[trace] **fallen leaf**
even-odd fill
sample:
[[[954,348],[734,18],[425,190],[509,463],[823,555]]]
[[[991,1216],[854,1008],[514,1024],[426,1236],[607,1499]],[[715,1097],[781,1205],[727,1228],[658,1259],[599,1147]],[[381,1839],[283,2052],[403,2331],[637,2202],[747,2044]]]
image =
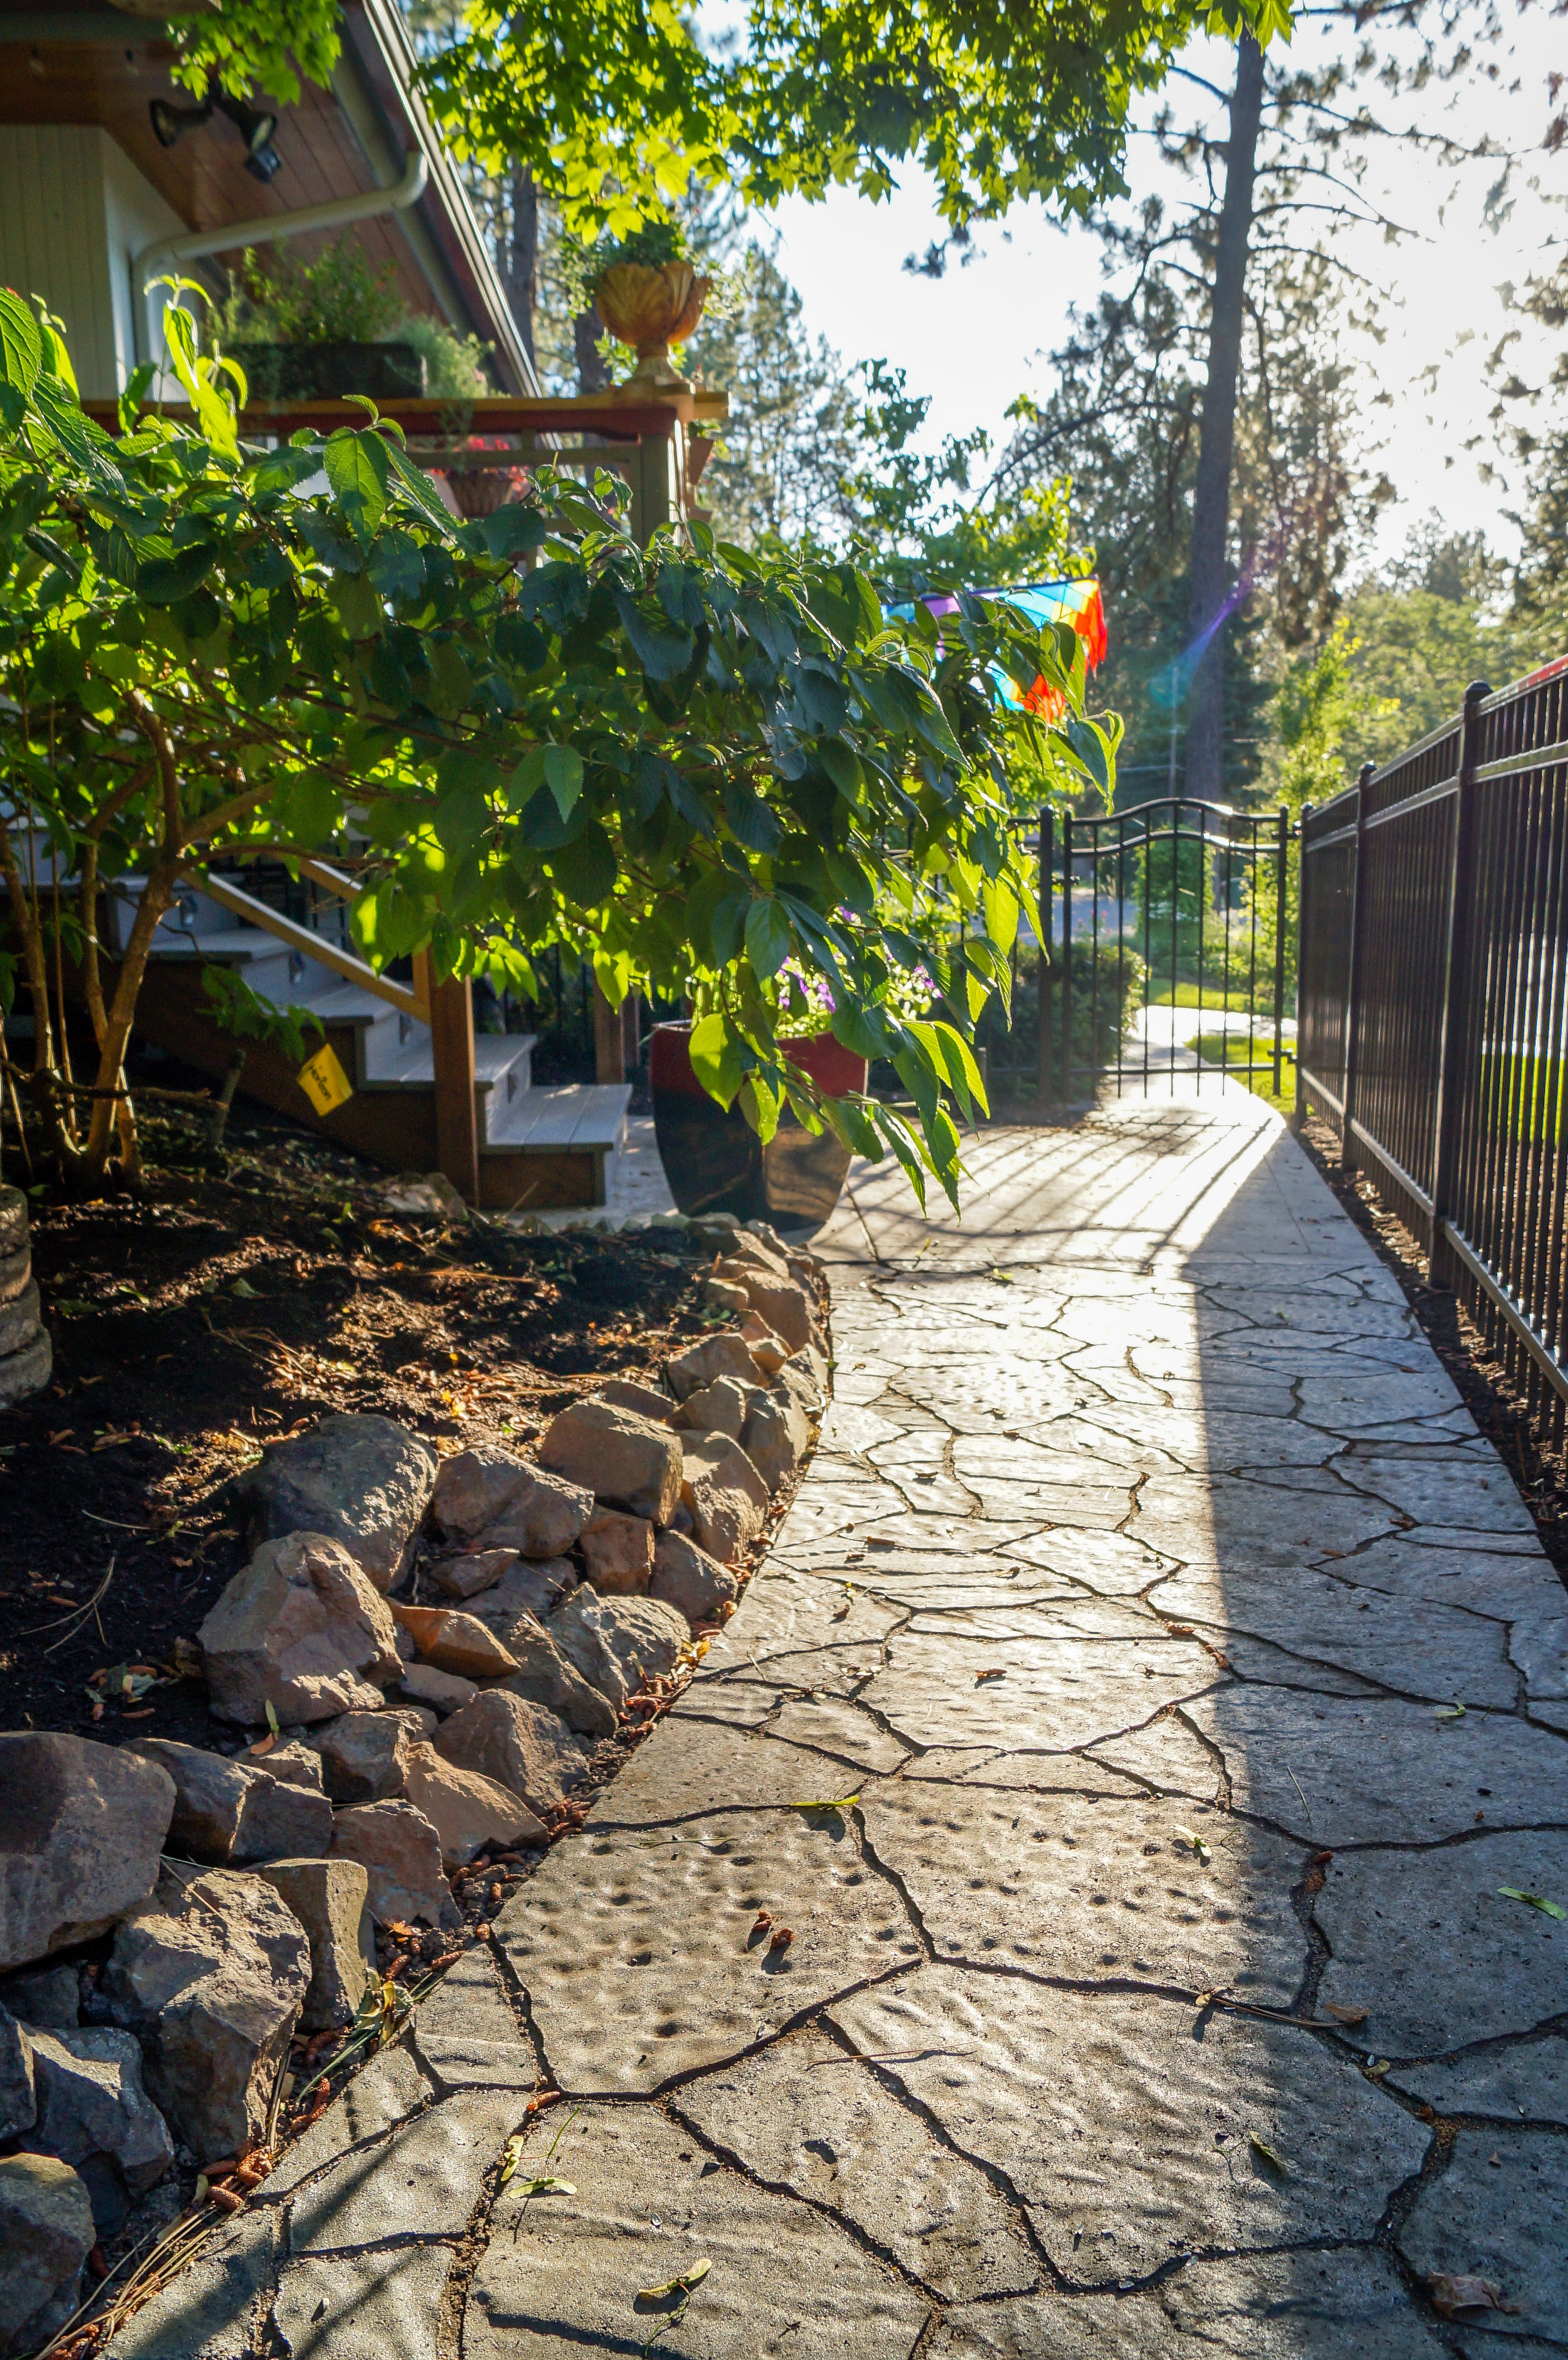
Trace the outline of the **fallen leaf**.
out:
[[[275,1739],[280,1732],[280,1727],[276,1709],[269,1699],[265,1702],[265,1711],[268,1728]]]
[[[1269,2144],[1255,2132],[1248,2132],[1248,2142],[1253,2150],[1272,2167],[1285,2176],[1290,2176],[1290,2167]]]
[[[993,1667],[981,1670],[975,1674],[975,1684],[979,1685],[988,1682],[1004,1678],[1007,1675],[1004,1667]]]
[[[1175,1838],[1179,1842],[1190,1847],[1200,1861],[1206,1863],[1212,1859],[1211,1848],[1203,1837],[1185,1826],[1178,1825],[1173,1831]]]
[[[1425,2281],[1439,2314],[1446,2319],[1466,2310],[1517,2311],[1518,2306],[1505,2301],[1500,2283],[1478,2276],[1441,2272],[1427,2275]]]
[[[1385,2058],[1370,2060],[1362,2068],[1365,2077],[1375,2080],[1380,2080],[1391,2070],[1391,2060]]]
[[[1454,1721],[1466,1716],[1466,1708],[1456,1702],[1452,1704],[1437,1707],[1435,1716],[1439,1721]]]
[[[577,2194],[576,2184],[562,2178],[550,2176],[532,2179],[518,2183],[519,2192],[526,2197],[550,2193]]]
[[[773,1928],[768,1946],[770,1952],[780,1952],[788,1949],[793,1940],[793,1929],[787,1926],[780,1926]]]
[[[858,1805],[860,1797],[858,1791],[844,1797],[800,1800],[795,1802],[789,1807],[803,1812],[844,1812]]]
[[[232,1284],[232,1293],[236,1296],[245,1299],[260,1299],[258,1293],[242,1275],[236,1277]]]
[[[1499,1895],[1533,1907],[1553,1919],[1560,1921],[1568,1920],[1568,1910],[1546,1896],[1515,1888],[1497,1888]]]
[[[690,2292],[705,2278],[712,2267],[711,2258],[705,2257],[697,2262],[687,2271],[659,2286],[638,2289],[637,2300],[646,2301],[663,2300],[674,2294]]]
[[[1366,2006],[1345,2005],[1331,2003],[1326,2005],[1326,2013],[1345,2027],[1356,2027],[1367,2021],[1369,2011]]]

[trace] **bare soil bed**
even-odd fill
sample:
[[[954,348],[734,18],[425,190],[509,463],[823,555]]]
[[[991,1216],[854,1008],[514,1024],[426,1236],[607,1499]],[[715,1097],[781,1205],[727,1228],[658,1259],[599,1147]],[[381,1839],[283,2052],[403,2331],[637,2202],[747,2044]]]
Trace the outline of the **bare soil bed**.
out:
[[[228,1156],[214,1159],[175,1124],[147,1124],[147,1193],[81,1206],[32,1197],[33,1262],[56,1354],[53,1382],[41,1394],[0,1415],[0,1725],[64,1730],[104,1739],[158,1734],[211,1746],[225,1729],[209,1714],[201,1679],[179,1677],[173,1655],[244,1560],[237,1525],[225,1516],[224,1484],[271,1444],[336,1411],[382,1412],[449,1449],[484,1438],[520,1446],[576,1396],[611,1375],[639,1376],[724,1318],[702,1306],[692,1283],[699,1255],[644,1235],[520,1233],[492,1223],[424,1226],[386,1213],[385,1173],[273,1120],[236,1125]],[[130,1693],[93,1677],[136,1665]]]

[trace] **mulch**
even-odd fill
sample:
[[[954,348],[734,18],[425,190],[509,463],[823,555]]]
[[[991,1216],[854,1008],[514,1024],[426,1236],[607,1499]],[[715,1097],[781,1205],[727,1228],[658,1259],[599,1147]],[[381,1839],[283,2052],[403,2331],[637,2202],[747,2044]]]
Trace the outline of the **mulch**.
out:
[[[615,1234],[523,1234],[486,1223],[421,1227],[385,1212],[386,1173],[280,1121],[257,1115],[234,1124],[222,1157],[179,1121],[145,1121],[146,1193],[73,1206],[41,1193],[31,1199],[33,1261],[56,1353],[53,1381],[40,1395],[0,1415],[0,1726],[49,1728],[113,1741],[156,1734],[214,1747],[235,1733],[209,1714],[201,1680],[179,1676],[174,1656],[245,1558],[224,1486],[268,1445],[336,1411],[381,1412],[451,1448],[482,1438],[519,1446],[580,1393],[613,1374],[641,1376],[716,1321],[695,1299],[695,1254]]]

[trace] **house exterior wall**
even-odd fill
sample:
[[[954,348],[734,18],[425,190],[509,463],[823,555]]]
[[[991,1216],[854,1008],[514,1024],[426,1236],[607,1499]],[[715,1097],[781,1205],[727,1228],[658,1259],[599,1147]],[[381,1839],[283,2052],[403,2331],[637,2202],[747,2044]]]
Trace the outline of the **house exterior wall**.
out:
[[[0,125],[0,280],[26,297],[36,293],[61,321],[81,391],[86,399],[114,399],[123,388],[137,356],[136,310],[146,300],[133,285],[134,257],[158,237],[179,234],[185,226],[100,126]],[[151,317],[161,319],[161,300],[155,299]],[[161,350],[161,336],[146,348]]]

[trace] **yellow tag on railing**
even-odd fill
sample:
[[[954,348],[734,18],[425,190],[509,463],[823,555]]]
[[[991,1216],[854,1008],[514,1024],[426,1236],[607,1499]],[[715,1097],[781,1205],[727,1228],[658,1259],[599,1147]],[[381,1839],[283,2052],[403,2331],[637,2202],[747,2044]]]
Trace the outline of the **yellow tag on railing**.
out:
[[[341,1063],[331,1046],[325,1044],[301,1068],[297,1078],[315,1112],[323,1117],[343,1104],[354,1093]]]

